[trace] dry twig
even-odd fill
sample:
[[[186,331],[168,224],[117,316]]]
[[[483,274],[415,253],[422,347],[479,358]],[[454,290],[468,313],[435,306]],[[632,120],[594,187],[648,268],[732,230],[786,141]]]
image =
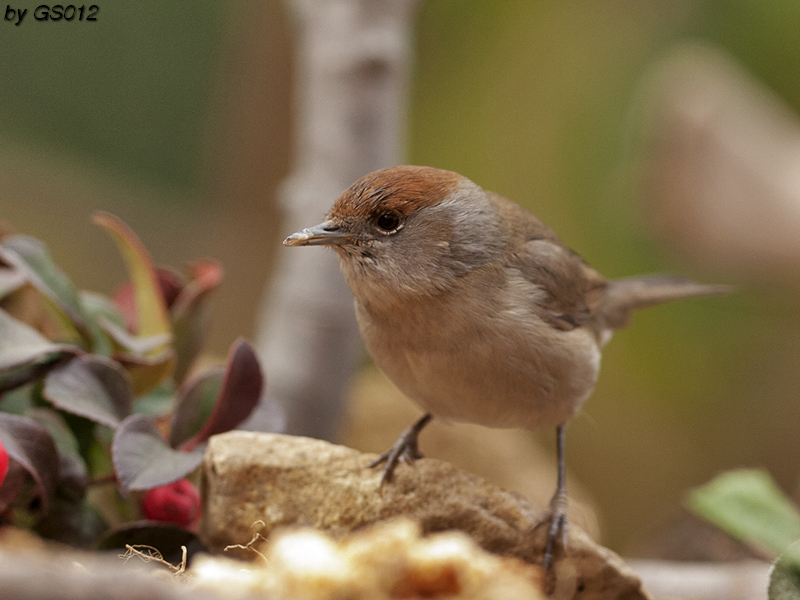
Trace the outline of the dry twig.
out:
[[[266,564],[268,561],[265,555],[253,546],[259,539],[266,542],[266,538],[260,534],[260,531],[255,531],[257,526],[260,530],[267,526],[263,520],[257,520],[250,526],[253,530],[253,535],[250,541],[246,545],[238,544],[227,545],[224,549],[225,552],[231,549],[238,549],[251,551],[258,555]]]
[[[187,561],[187,546],[181,546],[182,554],[182,559],[179,565],[174,565],[165,560],[159,550],[154,547],[147,545],[130,545],[126,544],[126,552],[118,556],[126,562],[135,555],[145,562],[155,562],[163,565],[167,567],[172,571],[174,576],[179,577],[185,576]]]

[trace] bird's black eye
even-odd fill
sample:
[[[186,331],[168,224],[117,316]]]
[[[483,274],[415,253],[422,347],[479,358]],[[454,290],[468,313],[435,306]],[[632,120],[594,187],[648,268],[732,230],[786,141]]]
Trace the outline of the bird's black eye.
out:
[[[377,226],[385,233],[391,233],[396,231],[400,225],[400,216],[396,213],[392,211],[386,211],[379,215],[376,222]]]

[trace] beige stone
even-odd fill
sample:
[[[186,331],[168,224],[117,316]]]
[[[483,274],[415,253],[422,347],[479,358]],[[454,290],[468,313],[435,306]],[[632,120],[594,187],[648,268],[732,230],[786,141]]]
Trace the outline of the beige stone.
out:
[[[404,515],[418,521],[424,533],[451,530],[463,531],[485,550],[498,555],[513,556],[532,564],[540,563],[545,534],[543,528],[534,528],[541,511],[519,494],[504,491],[481,478],[434,459],[421,459],[412,466],[400,465],[392,482],[379,489],[380,470],[367,467],[374,456],[318,440],[291,436],[236,431],[211,438],[204,461],[204,516],[201,533],[211,552],[222,552],[227,545],[248,543],[252,536],[252,525],[263,520],[262,535],[268,537],[274,529],[283,526],[310,526],[338,539],[373,523]],[[647,598],[636,575],[616,554],[593,543],[579,528],[570,525],[567,556],[558,561],[555,597],[587,600]]]

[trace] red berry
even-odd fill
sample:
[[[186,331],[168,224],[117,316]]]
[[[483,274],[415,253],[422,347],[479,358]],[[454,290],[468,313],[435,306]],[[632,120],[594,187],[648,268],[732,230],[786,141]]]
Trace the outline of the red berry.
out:
[[[2,486],[4,480],[7,474],[9,466],[9,455],[0,439],[0,486]]]
[[[151,489],[145,493],[142,499],[142,509],[146,519],[164,522],[186,527],[194,526],[200,515],[200,495],[196,487],[186,479],[182,479],[169,484]]]

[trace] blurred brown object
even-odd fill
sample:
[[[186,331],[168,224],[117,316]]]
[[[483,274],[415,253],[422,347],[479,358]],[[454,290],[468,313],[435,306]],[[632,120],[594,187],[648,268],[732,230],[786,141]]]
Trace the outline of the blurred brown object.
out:
[[[556,477],[555,457],[542,448],[528,431],[490,428],[464,423],[448,423],[435,418],[426,428],[420,439],[421,450],[426,457],[444,460],[463,470],[480,476],[508,491],[517,492],[541,506],[547,506],[552,492],[551,483]],[[403,428],[421,415],[420,410],[409,400],[376,368],[372,367],[361,371],[354,379],[351,388],[341,436],[342,443],[363,452],[380,453],[392,445]],[[573,479],[568,477],[569,507],[570,520],[584,530],[596,541],[600,540],[600,527],[595,505],[586,491]],[[400,469],[413,468],[401,464]]]
[[[462,532],[441,532],[423,536],[419,524],[410,519],[398,518],[359,529],[342,539],[335,539],[318,530],[309,527],[285,529],[275,534],[257,551],[265,561],[246,564],[246,576],[242,577],[242,562],[210,555],[195,557],[191,571],[192,587],[228,593],[237,588],[277,599],[301,598],[305,600],[358,600],[444,598],[451,600],[507,600],[511,598],[543,600],[541,568],[511,557],[499,557],[488,553]]]
[[[42,538],[34,534],[29,530],[9,525],[5,525],[0,528],[0,551],[9,552],[42,551],[49,546]],[[54,543],[51,547],[57,547]]]
[[[706,266],[722,269],[737,278],[767,281],[798,280],[800,253],[800,120],[776,95],[754,79],[730,57],[713,48],[691,45],[678,48],[653,66],[645,81],[642,97],[645,119],[644,161],[642,167],[642,192],[655,217],[652,221],[659,236]]]

